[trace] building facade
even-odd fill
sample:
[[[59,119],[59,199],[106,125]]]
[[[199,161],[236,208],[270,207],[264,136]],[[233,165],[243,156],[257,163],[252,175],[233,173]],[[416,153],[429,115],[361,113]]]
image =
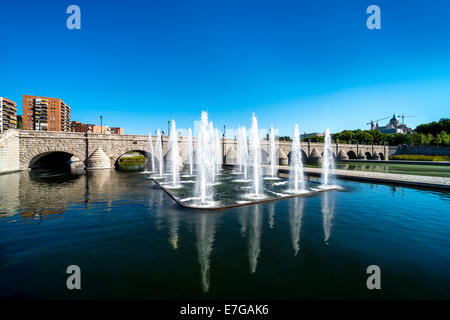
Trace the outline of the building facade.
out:
[[[119,127],[111,127],[111,134],[115,134],[122,135],[124,134],[124,129]]]
[[[406,125],[400,123],[400,121],[396,118],[395,113],[387,125],[383,126],[378,126],[378,122],[376,125],[375,130],[377,130],[381,132],[386,134],[393,133],[400,133],[404,134],[411,133],[412,129],[407,127]]]
[[[71,126],[71,131],[74,132],[94,133],[107,134],[115,134],[122,135],[124,134],[124,130],[123,128],[115,127],[111,128],[108,126],[101,126],[93,124],[79,123],[81,122],[76,121],[72,121]]]
[[[70,122],[71,112],[70,107],[58,98],[53,98],[27,95],[23,95],[23,126],[24,130],[53,131],[61,131],[66,132],[70,131]]]
[[[9,129],[16,129],[17,127],[17,112],[16,103],[6,98],[2,97],[0,97],[0,133],[3,132],[7,131]]]

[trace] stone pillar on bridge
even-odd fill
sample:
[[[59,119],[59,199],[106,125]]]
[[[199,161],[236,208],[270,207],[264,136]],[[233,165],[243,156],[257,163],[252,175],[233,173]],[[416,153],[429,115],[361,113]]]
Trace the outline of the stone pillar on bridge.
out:
[[[95,150],[87,160],[86,163],[86,170],[106,169],[110,169],[111,167],[111,161],[109,157],[106,154],[101,147],[100,147]]]

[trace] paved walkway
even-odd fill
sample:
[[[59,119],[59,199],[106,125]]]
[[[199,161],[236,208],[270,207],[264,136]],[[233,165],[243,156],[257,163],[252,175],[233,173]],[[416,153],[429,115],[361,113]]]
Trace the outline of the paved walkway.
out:
[[[405,185],[446,190],[450,190],[450,178],[413,175],[392,173],[370,172],[364,171],[342,170],[335,170],[337,178],[356,180],[360,180],[385,183]],[[319,176],[321,175],[321,168],[304,168],[304,172],[307,174]],[[289,166],[278,166],[280,173],[289,173]]]

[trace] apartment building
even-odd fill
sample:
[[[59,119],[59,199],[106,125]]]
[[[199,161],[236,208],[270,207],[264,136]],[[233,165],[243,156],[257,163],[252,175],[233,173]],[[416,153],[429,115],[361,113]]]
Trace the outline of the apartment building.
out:
[[[41,97],[39,96],[23,95],[23,126],[24,130],[53,131],[62,131],[66,132],[70,131],[70,107],[58,98]]]
[[[71,126],[71,131],[74,132],[94,133],[113,134],[123,135],[124,133],[124,129],[119,127],[100,126],[99,125],[91,124],[81,123],[77,121],[72,121]]]
[[[3,132],[7,131],[9,129],[16,129],[17,127],[17,112],[16,103],[6,98],[2,97],[0,97],[0,133]]]

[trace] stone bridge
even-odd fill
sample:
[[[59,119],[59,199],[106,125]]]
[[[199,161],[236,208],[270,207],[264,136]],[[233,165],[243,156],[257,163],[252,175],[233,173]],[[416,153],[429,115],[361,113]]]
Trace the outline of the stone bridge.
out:
[[[30,169],[41,165],[46,162],[60,161],[61,159],[70,160],[88,169],[94,169],[113,168],[117,163],[119,158],[126,153],[131,151],[143,153],[147,158],[150,154],[149,145],[149,137],[144,135],[120,135],[85,133],[74,133],[52,132],[17,130],[10,130],[0,135],[0,173]],[[382,160],[395,153],[396,147],[369,145],[363,145],[333,144],[334,157],[340,160],[349,159],[365,159]],[[307,162],[320,163],[324,145],[320,143],[302,143],[302,149],[303,159]],[[230,164],[236,163],[236,153],[237,147],[235,139],[222,139],[224,162]],[[281,142],[277,143],[279,161],[281,165],[289,163],[291,142]],[[187,159],[185,140],[180,137],[180,156],[183,162]],[[261,145],[264,161],[268,161],[268,140],[262,140]],[[168,149],[168,136],[162,137],[163,152],[166,156]],[[155,143],[157,137],[153,136],[151,141]],[[195,152],[195,138],[194,140],[194,154]]]

